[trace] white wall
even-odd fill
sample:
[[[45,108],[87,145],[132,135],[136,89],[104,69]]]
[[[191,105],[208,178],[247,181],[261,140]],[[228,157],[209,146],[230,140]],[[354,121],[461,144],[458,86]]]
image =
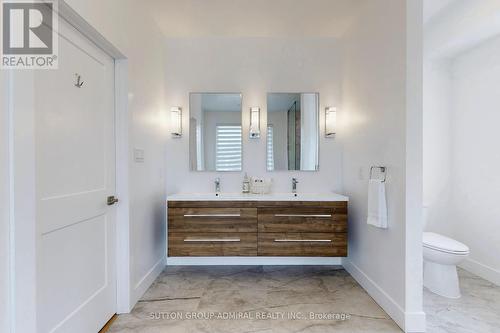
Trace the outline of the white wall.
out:
[[[470,246],[471,254],[464,267],[500,285],[500,234],[499,230],[500,220],[500,206],[498,202],[500,195],[500,133],[499,129],[500,119],[500,105],[499,101],[500,77],[500,37],[490,41],[456,58],[452,64],[452,105],[453,111],[451,180],[451,202],[449,220],[444,223],[453,225],[453,236]]]
[[[421,292],[421,240],[419,230],[420,226],[421,185],[419,173],[421,169],[421,141],[421,111],[419,93],[421,86],[419,61],[422,53],[418,34],[421,29],[421,2],[408,0],[408,9],[404,1],[392,0],[378,0],[367,3],[354,26],[347,33],[343,39],[344,52],[342,106],[339,115],[340,128],[337,134],[344,146],[343,170],[345,194],[350,197],[349,210],[349,258],[343,264],[356,279],[399,325],[407,331],[422,331],[425,326],[425,316],[422,311]],[[366,224],[369,167],[376,165],[387,166],[386,184],[389,226],[387,230],[378,229]],[[418,203],[416,208],[407,204],[406,197]],[[413,177],[417,180],[408,187],[406,180]],[[407,242],[407,234],[411,234],[411,239]]]
[[[427,223],[425,230],[446,234],[450,232],[447,223],[441,223],[448,218],[445,212],[446,208],[449,204],[451,177],[450,178],[452,140],[451,133],[452,128],[451,89],[451,75],[448,60],[434,61],[428,59],[424,65],[424,124],[423,128],[424,160],[424,184],[423,188],[424,196],[423,202],[427,210]]]
[[[496,255],[500,249],[500,238],[497,233],[500,210],[494,198],[499,196],[500,177],[497,172],[500,160],[496,145],[500,137],[495,124],[499,122],[497,94],[500,86],[500,62],[498,58],[500,47],[500,26],[497,18],[500,13],[500,4],[493,0],[472,1],[456,1],[449,9],[433,18],[425,28],[426,64],[424,110],[425,119],[424,164],[424,202],[429,205],[429,215],[428,230],[438,232],[461,241],[471,248],[471,256],[461,265],[471,272],[500,285],[500,261]]]
[[[8,79],[5,71],[0,70],[0,332],[9,332],[10,327],[9,310],[10,295],[9,286],[10,281],[9,256],[10,233],[9,220],[10,216],[9,175],[9,137],[8,98]]]
[[[422,332],[426,330],[426,315],[423,310],[423,250],[422,243],[423,221],[423,211],[422,207],[423,199],[423,62],[424,44],[423,37],[423,0],[406,0],[406,118],[406,136],[405,149],[406,155],[405,168],[405,233],[403,238],[405,245],[405,312],[404,325],[406,332]]]
[[[497,55],[500,54],[500,36],[456,57],[451,61],[449,85],[451,92],[448,96],[451,110],[447,121],[451,126],[449,133],[443,132],[439,140],[447,140],[448,134],[451,142],[448,148],[449,162],[446,169],[442,171],[442,175],[449,175],[448,192],[448,202],[444,205],[433,207],[433,211],[438,209],[443,217],[439,220],[434,220],[432,225],[435,229],[468,245],[471,251],[470,258],[462,265],[466,269],[495,283],[500,285],[500,235],[497,230],[500,219],[500,207],[497,202],[500,195],[500,153],[498,146],[500,135],[498,128],[500,121],[498,94],[500,87],[500,60]],[[439,123],[440,119],[433,118],[433,124]],[[434,168],[439,167],[439,161],[435,161]],[[429,175],[427,182],[433,181]],[[428,150],[433,149],[429,143]]]
[[[206,192],[214,190],[213,179],[220,176],[223,191],[240,192],[245,170],[251,176],[264,176],[274,178],[274,191],[291,191],[291,177],[299,177],[299,191],[308,192],[341,191],[341,148],[338,141],[324,138],[324,107],[339,105],[341,73],[339,67],[340,56],[338,46],[334,39],[326,38],[311,39],[303,38],[182,38],[184,39],[166,39],[167,51],[166,65],[167,99],[168,105],[181,105],[187,112],[189,104],[189,92],[242,92],[243,126],[243,173],[198,173],[189,171],[188,114],[183,115],[184,133],[182,139],[169,139],[167,146],[167,155],[169,159],[167,170],[167,192]],[[320,92],[321,131],[320,136],[320,172],[266,172],[266,92]],[[261,106],[261,138],[257,140],[248,138],[249,110],[251,106]]]

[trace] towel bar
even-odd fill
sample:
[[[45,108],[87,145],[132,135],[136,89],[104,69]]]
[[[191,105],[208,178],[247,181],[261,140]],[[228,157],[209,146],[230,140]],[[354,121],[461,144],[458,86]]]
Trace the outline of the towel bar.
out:
[[[373,175],[373,170],[376,169],[380,169],[380,171],[383,175],[383,179],[380,181],[384,182],[386,181],[387,173],[387,168],[384,166],[371,166],[370,171],[369,179],[371,180]]]

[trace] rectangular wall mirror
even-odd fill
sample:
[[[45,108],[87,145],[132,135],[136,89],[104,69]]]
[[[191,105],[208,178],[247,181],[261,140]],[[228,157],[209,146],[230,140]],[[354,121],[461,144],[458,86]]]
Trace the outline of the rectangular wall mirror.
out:
[[[221,172],[242,171],[242,112],[241,108],[242,98],[241,94],[237,93],[190,93],[190,129],[189,133],[190,163],[190,167],[192,171],[216,171]]]
[[[317,171],[319,167],[319,93],[267,93],[267,100],[267,168],[268,171],[290,170],[305,171]]]

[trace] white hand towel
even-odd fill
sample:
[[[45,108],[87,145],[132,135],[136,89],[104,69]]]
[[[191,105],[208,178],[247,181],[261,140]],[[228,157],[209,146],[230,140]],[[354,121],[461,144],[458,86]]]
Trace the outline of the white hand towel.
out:
[[[369,180],[368,199],[368,210],[367,223],[376,227],[385,229],[388,227],[387,218],[387,209],[385,187],[385,183],[380,180],[374,179]]]

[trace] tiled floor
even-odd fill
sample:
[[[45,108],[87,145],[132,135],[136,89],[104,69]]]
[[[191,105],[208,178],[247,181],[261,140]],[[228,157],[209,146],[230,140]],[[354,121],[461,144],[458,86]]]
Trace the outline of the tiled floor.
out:
[[[236,266],[174,267],[170,266],[161,275],[130,314],[119,316],[111,327],[110,332],[139,332],[143,333],[164,332],[180,333],[189,332],[205,332],[224,333],[251,332],[255,333],[316,332],[320,333],[335,332],[342,333],[373,332],[401,332],[399,328],[342,267],[280,266]],[[310,314],[330,316],[330,318],[309,319]],[[210,316],[221,316],[221,318],[206,318]],[[188,319],[187,316],[200,318]],[[341,314],[348,317],[339,318]],[[236,315],[244,318],[237,319]]]
[[[424,289],[424,310],[427,315],[427,332],[432,333],[496,333],[500,332],[500,287],[499,287],[464,270],[459,270],[462,297],[456,300],[452,300],[438,296]]]
[[[163,332],[188,333],[207,332],[222,333],[250,332],[254,333],[309,332],[325,333],[330,332],[401,332],[399,328],[342,267],[280,266],[222,266],[174,267],[170,266],[161,275],[130,314],[120,315],[111,327],[110,332]],[[459,270],[462,298],[455,300],[446,299],[424,290],[424,309],[427,314],[427,333],[500,333],[500,288],[463,270]],[[317,314],[349,314],[347,319],[332,318],[324,320],[308,318],[310,312]],[[248,316],[243,318],[206,318],[210,316]],[[188,316],[201,316],[197,318],[186,319]],[[276,316],[269,320],[266,315]],[[296,319],[288,318],[295,315]]]

